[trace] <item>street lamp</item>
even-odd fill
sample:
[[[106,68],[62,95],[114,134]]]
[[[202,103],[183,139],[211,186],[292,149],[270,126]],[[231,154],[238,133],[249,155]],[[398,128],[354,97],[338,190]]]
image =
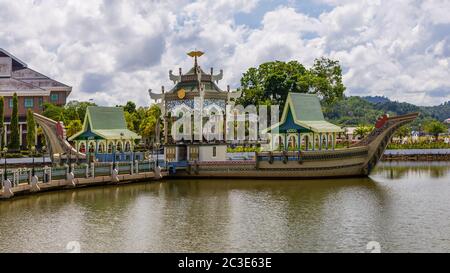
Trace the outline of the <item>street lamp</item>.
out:
[[[159,165],[158,161],[159,149],[160,139],[161,141],[160,134],[160,121],[158,117],[156,124],[155,125],[156,128],[155,129],[156,150],[156,167],[160,166]]]
[[[116,157],[116,146],[113,142],[112,147],[113,163],[113,169],[117,168],[116,167],[116,161],[115,163],[116,159],[115,161]]]
[[[159,161],[158,163],[159,157],[158,158],[159,152],[159,142],[157,142],[156,145],[156,167],[160,166],[159,165]]]
[[[4,127],[1,127],[0,130],[0,147],[3,146],[2,143],[4,136]]]
[[[130,147],[129,146],[131,154],[131,158],[133,162],[135,161],[135,157],[134,148],[132,148],[133,145],[131,144],[134,144],[134,140],[135,139],[131,138]]]
[[[36,147],[34,146],[31,147],[32,161],[32,176],[35,176],[35,155]]]
[[[122,131],[120,134],[120,135],[121,151],[120,149],[121,155],[121,161],[124,160],[124,149],[125,151],[124,147],[123,138],[124,134]]]
[[[9,149],[5,147],[3,148],[4,164],[4,181],[8,180],[7,179],[7,165],[6,154],[8,150]]]
[[[45,167],[45,158],[46,146],[44,146],[46,145],[42,146],[41,150],[42,150],[43,164]]]
[[[87,143],[87,148],[86,146],[87,150],[87,154],[86,152],[87,158],[87,163],[89,167],[90,165],[90,145],[91,144]]]
[[[73,172],[72,171],[71,160],[71,154],[72,150],[73,149],[69,148],[69,156],[67,160],[69,167],[69,173]]]
[[[150,154],[151,152],[151,159],[154,160],[154,145],[153,140],[150,145],[151,149]]]

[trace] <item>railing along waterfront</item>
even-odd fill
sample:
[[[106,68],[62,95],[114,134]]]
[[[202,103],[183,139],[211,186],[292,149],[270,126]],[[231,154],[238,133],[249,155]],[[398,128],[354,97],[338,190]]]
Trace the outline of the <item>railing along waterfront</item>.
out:
[[[39,182],[49,183],[53,180],[66,180],[70,171],[74,174],[74,178],[84,178],[113,176],[113,162],[95,162],[97,163],[75,165],[69,166],[68,165],[60,166],[38,168],[34,168],[34,174],[37,178]],[[123,162],[116,162],[116,169],[119,175],[134,174],[138,174],[154,172],[156,163],[152,160],[135,160],[137,161]],[[7,179],[11,180],[11,185],[13,188],[25,184],[31,184],[32,178],[33,168],[20,168],[16,169],[6,169]],[[4,169],[0,169],[0,188],[3,188],[5,179],[4,174]]]
[[[386,150],[383,155],[382,160],[391,161],[391,160],[412,161],[450,161],[450,149],[406,149],[404,150]]]

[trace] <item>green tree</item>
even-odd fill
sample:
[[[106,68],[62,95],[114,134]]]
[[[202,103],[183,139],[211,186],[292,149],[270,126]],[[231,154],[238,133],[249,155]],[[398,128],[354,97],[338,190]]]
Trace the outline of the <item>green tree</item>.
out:
[[[32,111],[30,110],[32,109],[28,109],[27,114],[27,148],[30,150],[33,145],[34,147],[35,141],[36,132],[34,116]]]
[[[373,129],[373,126],[367,125],[360,125],[354,130],[354,134],[362,138],[366,137]]]
[[[69,121],[69,122],[66,128],[66,135],[68,138],[72,136],[82,130],[82,124],[80,120],[76,119]]]
[[[244,105],[273,105],[277,104],[283,106],[289,92],[310,93],[316,94],[323,99],[326,104],[330,104],[342,98],[345,90],[342,80],[342,71],[340,67],[339,62],[325,58],[320,58],[315,61],[314,66],[307,70],[302,64],[296,61],[284,62],[278,61],[263,63],[257,68],[249,68],[243,75],[241,79],[241,85],[242,97],[237,100],[237,103]]]
[[[447,126],[446,126],[442,123],[436,120],[432,120],[427,122],[424,124],[424,131],[434,136],[436,141],[437,141],[440,133],[445,133],[447,130]]]
[[[44,107],[43,115],[46,117],[56,121],[65,121],[64,112],[64,108],[50,103],[46,103],[45,102]]]
[[[42,147],[42,146],[46,146],[46,141],[45,136],[41,127],[38,127],[36,132],[38,139],[38,145]]]
[[[86,114],[86,110],[88,106],[96,106],[96,104],[91,102],[70,101],[64,106],[63,110],[64,122],[67,123],[71,121],[72,120],[76,120],[76,119],[80,120],[84,120],[85,114]]]
[[[394,136],[401,138],[406,137],[404,136],[408,136],[410,135],[412,130],[410,126],[409,125],[405,125],[401,127],[394,133]]]
[[[5,145],[4,141],[3,143],[4,137],[4,102],[4,97],[2,96],[0,96],[0,133],[1,131],[0,136],[1,148],[2,150]]]
[[[342,99],[344,94],[345,88],[342,81],[342,69],[340,66],[339,61],[333,60],[323,57],[315,60],[313,67],[309,71],[311,75],[312,80],[310,89],[310,93],[314,93],[323,98],[323,101],[327,104],[331,104]]]
[[[124,107],[124,110],[129,113],[133,113],[136,112],[136,104],[134,102],[130,101],[128,101]]]
[[[154,104],[146,111],[146,115],[141,121],[139,129],[139,132],[143,138],[149,140],[153,138],[154,140],[156,131],[156,125],[158,121],[161,123],[161,118],[160,120],[161,112],[161,111],[158,105]]]
[[[139,128],[139,121],[140,121],[138,117],[135,113],[130,113],[126,111],[124,111],[125,118],[127,125],[128,129],[132,131],[137,132]]]
[[[9,149],[12,151],[18,151],[20,148],[20,138],[19,127],[18,106],[18,98],[16,93],[14,93],[13,98],[13,106],[11,118],[10,131],[10,136]]]

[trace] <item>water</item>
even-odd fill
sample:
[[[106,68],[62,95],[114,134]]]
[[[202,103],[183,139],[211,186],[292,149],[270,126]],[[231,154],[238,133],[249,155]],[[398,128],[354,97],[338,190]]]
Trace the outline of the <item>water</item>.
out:
[[[366,246],[369,241],[380,242],[382,252],[450,252],[450,162],[437,163],[386,163],[378,166],[371,178],[297,181],[205,180],[178,180],[161,183],[147,183],[122,186],[116,186],[47,193],[0,202],[0,252],[66,252],[67,243],[74,241],[80,246],[82,252],[295,252],[367,252]]]

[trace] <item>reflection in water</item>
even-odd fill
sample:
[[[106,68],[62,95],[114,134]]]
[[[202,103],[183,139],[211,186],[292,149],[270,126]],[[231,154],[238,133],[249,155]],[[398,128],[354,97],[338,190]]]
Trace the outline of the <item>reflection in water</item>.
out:
[[[450,186],[449,182],[450,164],[408,163],[383,163],[370,178],[290,181],[258,180],[176,180],[159,183],[147,183],[123,186],[116,186],[41,194],[0,202],[0,251],[46,251],[63,252],[68,241],[79,241],[83,252],[175,252],[179,251],[216,252],[233,251],[237,252],[264,251],[289,252],[364,252],[368,241],[379,241],[383,251],[450,251]]]
[[[377,167],[377,173],[383,173],[391,179],[397,179],[404,178],[409,176],[413,177],[424,176],[429,176],[433,178],[440,178],[448,175],[449,170],[450,166],[448,162],[397,162],[384,162],[380,163]]]

